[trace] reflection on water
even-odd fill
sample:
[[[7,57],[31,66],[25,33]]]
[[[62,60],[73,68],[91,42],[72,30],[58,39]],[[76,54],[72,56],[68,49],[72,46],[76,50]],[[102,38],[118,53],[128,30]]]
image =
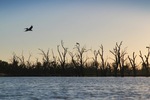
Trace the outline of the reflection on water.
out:
[[[117,77],[0,77],[0,99],[3,100],[148,100],[150,97],[150,78],[146,77],[123,77],[125,78]]]

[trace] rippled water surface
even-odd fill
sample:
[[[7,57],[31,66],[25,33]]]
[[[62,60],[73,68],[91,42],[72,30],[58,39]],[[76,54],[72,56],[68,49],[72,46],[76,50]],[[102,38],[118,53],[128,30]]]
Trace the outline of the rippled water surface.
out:
[[[0,100],[150,100],[150,78],[146,77],[123,77],[125,78],[117,77],[0,77]]]

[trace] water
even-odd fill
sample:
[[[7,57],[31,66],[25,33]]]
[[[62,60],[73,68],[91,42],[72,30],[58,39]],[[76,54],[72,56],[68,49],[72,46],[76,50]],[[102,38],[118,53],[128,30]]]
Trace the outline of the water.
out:
[[[0,100],[150,100],[150,78],[146,77],[123,77],[125,78],[117,77],[0,77]]]

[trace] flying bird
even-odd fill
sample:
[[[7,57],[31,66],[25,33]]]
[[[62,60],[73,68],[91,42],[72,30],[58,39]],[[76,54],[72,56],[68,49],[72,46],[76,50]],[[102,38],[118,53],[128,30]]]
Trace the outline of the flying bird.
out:
[[[25,28],[25,32],[30,31],[32,31],[33,25],[32,27],[32,24],[30,28]]]

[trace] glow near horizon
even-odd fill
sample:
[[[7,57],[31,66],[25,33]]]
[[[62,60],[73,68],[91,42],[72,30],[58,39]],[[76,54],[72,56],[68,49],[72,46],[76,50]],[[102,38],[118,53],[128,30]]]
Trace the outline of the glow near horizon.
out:
[[[116,42],[123,41],[123,48],[128,46],[127,52],[130,56],[132,52],[136,52],[137,55],[139,55],[139,49],[146,55],[146,48],[144,48],[150,44],[150,30],[149,26],[150,22],[150,12],[149,14],[150,8],[149,6],[150,2],[147,0],[143,1],[137,0],[136,2],[133,0],[119,1],[121,0],[106,0],[102,1],[98,0],[53,0],[47,0],[43,1],[39,0],[12,0],[1,0],[0,9],[1,14],[0,21],[1,22],[0,27],[0,46],[1,44],[0,60],[4,60],[8,61],[11,57],[13,52],[19,55],[24,52],[25,57],[28,57],[29,52],[33,54],[33,59],[36,57],[42,57],[37,53],[39,53],[38,48],[40,48],[45,51],[49,48],[55,51],[58,44],[59,45],[61,40],[63,40],[66,47],[68,47],[71,52],[76,42],[79,42],[82,46],[86,45],[87,49],[91,48],[97,50],[101,44],[103,44],[105,56],[111,56],[108,50],[112,50]],[[34,25],[33,32],[24,32],[24,27],[30,27],[30,25]],[[57,55],[57,52],[54,53]]]

